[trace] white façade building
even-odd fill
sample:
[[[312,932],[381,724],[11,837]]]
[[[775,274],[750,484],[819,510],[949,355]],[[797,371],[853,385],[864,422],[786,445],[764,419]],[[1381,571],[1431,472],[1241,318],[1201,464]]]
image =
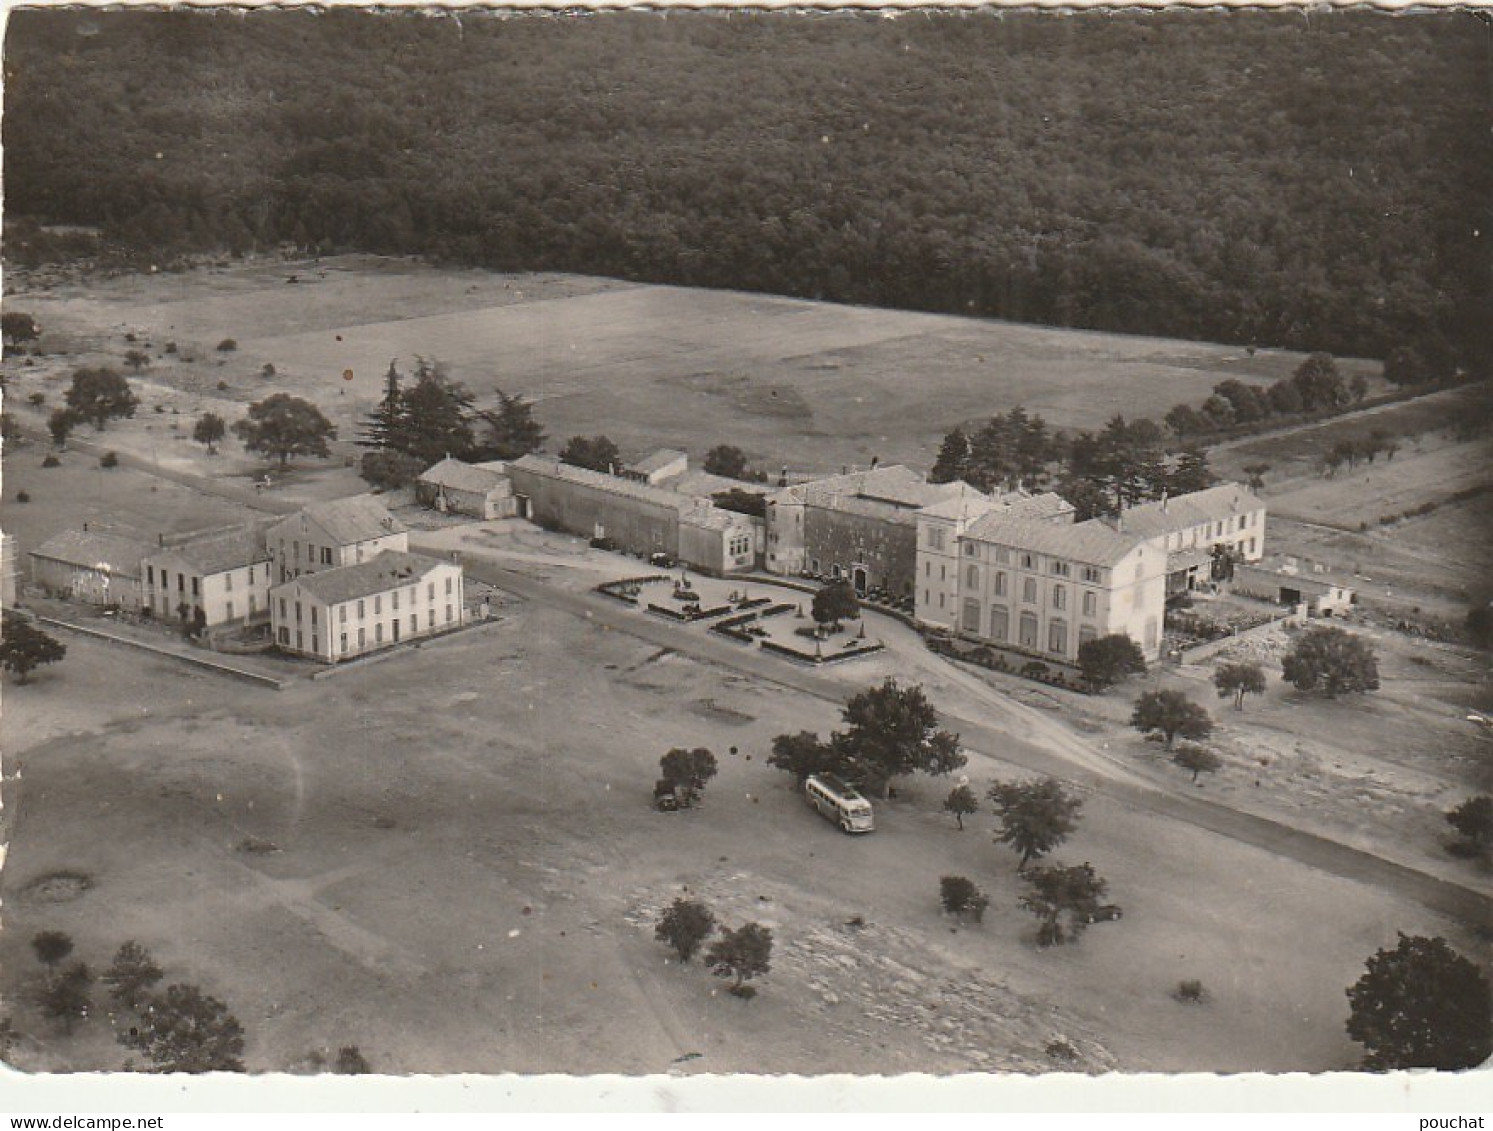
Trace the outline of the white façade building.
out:
[[[408,551],[408,529],[394,517],[377,497],[366,494],[311,504],[268,528],[265,542],[274,557],[275,581],[285,582],[299,576],[370,560],[385,551]]]
[[[995,511],[969,522],[955,541],[955,555],[929,547],[919,553],[933,570],[942,566],[953,581],[942,588],[943,605],[924,600],[919,620],[951,630],[962,638],[1003,646],[1031,655],[1073,664],[1080,646],[1089,639],[1122,632],[1135,640],[1148,660],[1160,655],[1165,600],[1166,554],[1140,535],[1122,534],[1097,519],[1075,524],[1052,518],[1021,517]]]
[[[1182,593],[1210,578],[1215,547],[1227,547],[1236,562],[1258,562],[1265,553],[1266,504],[1242,485],[1231,481],[1204,490],[1135,506],[1122,512],[1118,518],[1104,520],[1118,531],[1147,538],[1167,554],[1168,594]]]
[[[327,662],[345,661],[406,641],[458,628],[463,620],[463,571],[459,564],[419,554],[385,550],[364,562],[307,573],[275,588],[270,595],[273,640],[281,650]]]

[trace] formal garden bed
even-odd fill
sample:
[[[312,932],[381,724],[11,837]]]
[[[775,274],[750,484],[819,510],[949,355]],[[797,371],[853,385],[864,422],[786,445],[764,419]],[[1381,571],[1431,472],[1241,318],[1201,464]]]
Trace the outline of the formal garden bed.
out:
[[[1016,649],[963,640],[945,633],[925,632],[924,639],[927,646],[934,653],[991,670],[1015,675],[1052,686],[1085,693],[1091,690],[1076,668],[1058,661],[1025,653]]]

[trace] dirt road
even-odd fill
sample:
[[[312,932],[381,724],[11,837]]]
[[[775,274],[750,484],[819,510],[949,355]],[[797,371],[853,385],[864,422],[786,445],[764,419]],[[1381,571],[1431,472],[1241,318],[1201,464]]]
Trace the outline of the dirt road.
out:
[[[976,718],[967,710],[939,708],[947,726],[961,734],[962,744],[976,755],[998,756],[1001,760],[1099,792],[1130,807],[1177,820],[1289,858],[1334,875],[1383,888],[1468,924],[1493,924],[1493,897],[1288,825],[1195,798],[1160,791],[1111,762],[1080,737],[1058,727],[1033,709],[1013,701],[1005,703],[1005,719]],[[474,577],[524,597],[570,612],[600,626],[840,705],[847,697],[845,681],[788,664],[774,657],[711,638],[703,632],[641,616],[594,595],[565,591],[465,554],[464,567]],[[1060,752],[1012,736],[1017,729],[1052,740]]]

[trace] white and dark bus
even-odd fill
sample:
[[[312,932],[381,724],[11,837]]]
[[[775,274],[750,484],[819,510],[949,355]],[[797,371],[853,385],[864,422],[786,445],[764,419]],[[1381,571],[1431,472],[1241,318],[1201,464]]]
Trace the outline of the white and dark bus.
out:
[[[805,796],[821,815],[834,822],[846,833],[867,833],[875,830],[872,806],[854,787],[832,774],[811,775],[805,782]]]

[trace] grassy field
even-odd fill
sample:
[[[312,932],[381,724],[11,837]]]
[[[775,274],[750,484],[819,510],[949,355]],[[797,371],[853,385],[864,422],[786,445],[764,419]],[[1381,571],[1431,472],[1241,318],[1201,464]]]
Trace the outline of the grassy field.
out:
[[[247,1030],[253,1070],[304,1068],[310,1054],[355,1042],[379,1071],[888,1071],[1052,1068],[1045,1044],[1065,1039],[1087,1067],[1141,1070],[1323,1070],[1351,1064],[1342,990],[1397,929],[1462,936],[1462,929],[1399,899],[1092,796],[1065,859],[1094,861],[1127,914],[1061,951],[1036,949],[1010,852],[992,843],[982,818],[961,834],[938,808],[945,783],[911,783],[868,839],[847,838],[806,808],[785,777],[763,763],[772,734],[833,723],[832,705],[716,670],[561,614],[518,605],[499,624],[320,684],[225,699],[221,683],[76,642],[65,664],[7,699],[10,853],[4,875],[3,987],[24,1035],[16,1061],[27,1069],[117,1067],[124,1058],[103,1008],[67,1038],[23,1003],[38,974],[26,942],[38,929],[68,930],[84,959],[99,967],[126,937],[149,946],[173,980],[193,981],[228,1002]],[[750,1005],[731,1000],[700,967],[672,964],[650,933],[656,909],[685,890],[708,900],[729,924],[756,919],[775,931],[774,967]],[[702,743],[723,763],[700,812],[656,814],[648,796],[663,747]],[[955,930],[937,913],[937,877],[970,874],[993,896],[983,927]],[[85,875],[91,887],[61,902],[35,883],[61,870]],[[1186,977],[1201,979],[1213,996],[1204,1008],[1180,1005],[1169,994]],[[982,754],[969,767],[977,787],[1012,771]]]
[[[417,355],[439,360],[481,397],[498,387],[530,397],[552,438],[605,431],[633,454],[670,444],[700,455],[716,442],[733,442],[764,463],[818,470],[879,457],[927,467],[944,432],[957,423],[1023,404],[1056,426],[1095,428],[1115,413],[1159,416],[1178,401],[1201,402],[1215,383],[1230,376],[1263,383],[1291,373],[1301,355],[1221,346],[820,303],[743,293],[637,285],[593,278],[437,269],[410,261],[349,257],[321,262],[240,264],[171,275],[132,276],[7,294],[8,305],[34,313],[54,340],[118,364],[129,332],[152,347],[151,380],[207,395],[223,380],[231,399],[248,400],[280,389],[315,398],[346,431],[376,401],[391,358],[408,370]],[[1378,372],[1371,362],[1343,362],[1346,371]],[[237,349],[216,349],[227,338]]]

